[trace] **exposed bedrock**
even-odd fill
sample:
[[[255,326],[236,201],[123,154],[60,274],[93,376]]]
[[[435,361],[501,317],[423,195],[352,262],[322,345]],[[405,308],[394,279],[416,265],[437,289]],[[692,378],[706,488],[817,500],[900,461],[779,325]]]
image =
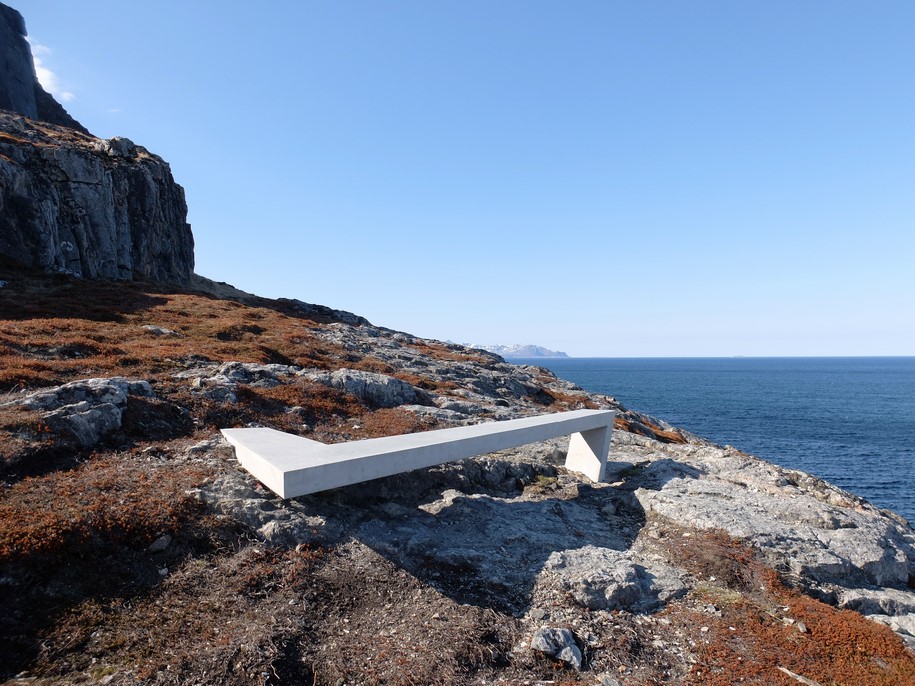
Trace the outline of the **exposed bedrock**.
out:
[[[183,189],[176,183],[166,162],[125,138],[103,140],[59,126],[46,124],[0,111],[0,252],[28,265],[48,271],[69,273],[83,278],[140,279],[178,283],[189,283],[193,270],[193,237],[186,219],[187,210]]]

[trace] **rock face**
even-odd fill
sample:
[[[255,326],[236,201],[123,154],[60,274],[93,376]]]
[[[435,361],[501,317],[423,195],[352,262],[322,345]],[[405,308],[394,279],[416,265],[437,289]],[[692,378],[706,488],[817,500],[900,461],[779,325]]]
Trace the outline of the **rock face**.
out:
[[[179,283],[189,283],[193,270],[193,237],[186,219],[187,210],[183,189],[174,181],[168,163],[125,138],[102,140],[59,126],[45,124],[0,111],[0,252],[18,261],[48,271],[69,273],[83,278],[142,279]]]
[[[30,47],[26,39],[25,23],[20,13],[0,2],[0,109],[13,111],[34,119],[72,128],[85,133],[89,132],[68,114],[39,84],[36,77]]]
[[[14,10],[0,3],[0,252],[22,263],[52,272],[64,272],[85,278],[133,279],[188,283],[193,271],[193,242],[183,190],[175,181],[166,162],[125,138],[102,140],[89,135],[38,83],[22,17]]]
[[[320,375],[314,379],[355,395],[371,405],[377,407],[396,407],[407,404],[421,404],[430,402],[426,394],[404,381],[382,374],[361,371],[343,368],[328,375]]]
[[[25,25],[22,16],[10,7],[0,4],[0,66],[4,75],[0,89],[0,108],[20,112],[32,118],[37,118],[37,109],[34,90],[34,68],[28,43],[25,38]]]

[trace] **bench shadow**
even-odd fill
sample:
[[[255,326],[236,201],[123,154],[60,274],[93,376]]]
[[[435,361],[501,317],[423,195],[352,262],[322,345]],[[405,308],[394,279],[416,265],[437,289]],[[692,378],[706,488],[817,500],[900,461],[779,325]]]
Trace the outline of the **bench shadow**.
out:
[[[539,577],[544,569],[580,564],[577,560],[619,559],[628,550],[646,523],[646,513],[633,493],[636,488],[660,489],[671,478],[700,476],[699,470],[666,458],[646,464],[615,463],[607,481],[623,481],[617,485],[583,483],[562,475],[556,482],[547,477],[520,480],[511,490],[503,479],[498,486],[468,486],[454,470],[438,470],[439,488],[417,488],[417,482],[429,481],[434,470],[423,470],[336,490],[328,498],[364,501],[367,517],[355,530],[355,539],[457,602],[522,617],[532,606]],[[632,565],[647,595],[634,602],[636,609],[649,609],[659,604],[657,596],[651,597],[653,575],[643,566]]]

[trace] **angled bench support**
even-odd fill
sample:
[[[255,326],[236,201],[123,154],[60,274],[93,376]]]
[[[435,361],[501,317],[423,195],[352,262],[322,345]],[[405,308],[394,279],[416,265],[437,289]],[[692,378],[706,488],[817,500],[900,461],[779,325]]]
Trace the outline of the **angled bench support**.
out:
[[[225,429],[221,432],[235,448],[237,459],[250,473],[283,498],[290,498],[527,444],[565,435],[571,435],[566,465],[568,469],[580,472],[594,481],[603,481],[615,413],[603,410],[580,410],[533,417],[328,445],[268,428]]]

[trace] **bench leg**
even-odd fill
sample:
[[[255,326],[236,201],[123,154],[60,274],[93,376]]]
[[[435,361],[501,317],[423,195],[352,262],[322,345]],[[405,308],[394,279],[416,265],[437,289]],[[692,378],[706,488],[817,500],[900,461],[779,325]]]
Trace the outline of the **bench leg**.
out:
[[[570,437],[569,447],[565,465],[567,469],[582,473],[593,481],[601,482],[604,478],[612,430],[612,426],[606,426],[578,433],[574,433]]]

